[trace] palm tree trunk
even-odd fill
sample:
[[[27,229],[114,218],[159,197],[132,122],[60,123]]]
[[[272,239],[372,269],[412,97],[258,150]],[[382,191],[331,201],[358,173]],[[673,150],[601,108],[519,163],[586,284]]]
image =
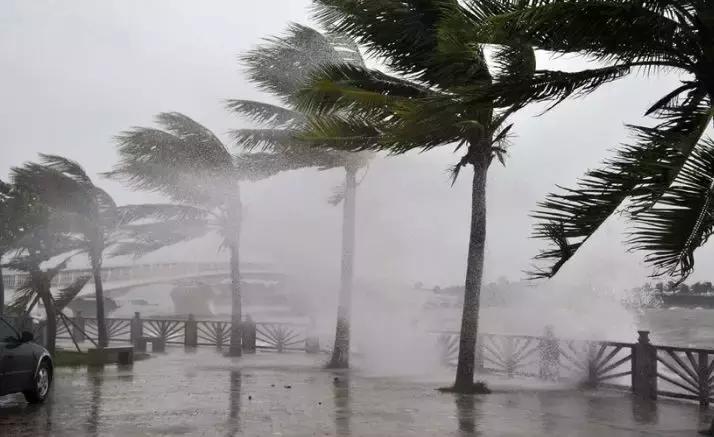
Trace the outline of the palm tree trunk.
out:
[[[31,274],[34,286],[45,309],[46,316],[45,327],[44,346],[51,355],[54,355],[56,343],[56,326],[57,320],[56,309],[51,294],[50,282],[45,276],[44,272],[33,272]]]
[[[92,266],[92,270],[95,288],[96,306],[96,314],[98,338],[98,344],[99,348],[105,348],[108,344],[108,339],[104,307],[104,296],[101,272],[102,263],[101,258],[101,254],[93,253],[90,255]]]
[[[343,211],[342,251],[341,274],[341,283],[339,296],[335,340],[331,359],[328,368],[338,369],[349,367],[351,299],[353,285],[354,267],[356,191],[356,168],[346,167],[345,192]]]
[[[483,270],[486,233],[486,191],[487,173],[490,162],[490,148],[483,148],[487,149],[473,160],[474,173],[472,187],[472,200],[471,223],[463,308],[460,337],[459,352],[456,378],[453,391],[471,393],[473,389],[476,344],[477,338],[481,287]]]
[[[242,331],[241,327],[242,317],[240,279],[239,248],[239,241],[234,241],[230,243],[230,266],[232,293],[231,333],[230,344],[228,356],[242,356]]]

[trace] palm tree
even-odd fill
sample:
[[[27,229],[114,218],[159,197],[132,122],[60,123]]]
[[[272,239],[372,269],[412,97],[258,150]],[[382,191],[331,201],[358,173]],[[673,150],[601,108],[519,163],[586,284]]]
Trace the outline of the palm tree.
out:
[[[29,163],[22,167],[14,170],[14,182],[35,194],[39,201],[64,214],[66,219],[70,221],[74,231],[83,242],[90,261],[95,288],[98,347],[107,347],[108,339],[104,308],[104,297],[101,272],[105,248],[112,243],[120,223],[120,211],[111,196],[93,183],[82,167],[76,162],[60,156],[41,154],[41,163]]]
[[[71,231],[71,225],[63,214],[59,214],[51,208],[44,204],[32,193],[17,185],[7,185],[5,200],[8,212],[6,216],[10,223],[16,225],[5,237],[10,236],[7,240],[11,257],[6,266],[14,270],[27,273],[27,280],[17,287],[14,298],[8,308],[12,312],[19,315],[29,313],[38,301],[42,302],[46,313],[45,328],[45,347],[53,354],[55,349],[57,308],[61,309],[73,299],[88,281],[87,277],[79,278],[67,288],[61,290],[57,300],[53,296],[51,290],[51,281],[66,265],[72,255],[81,249],[82,243],[75,238]],[[53,261],[59,257],[65,257],[60,262]],[[55,262],[53,268],[46,265]],[[13,169],[14,175],[18,169]]]
[[[138,256],[172,244],[201,237],[210,232],[218,233],[224,239],[221,248],[229,249],[232,287],[232,323],[229,355],[241,356],[240,239],[242,208],[239,181],[264,179],[282,171],[306,166],[297,158],[268,153],[233,155],[211,131],[183,114],[173,112],[160,114],[155,118],[161,129],[138,127],[122,133],[117,138],[119,147],[120,161],[108,176],[123,180],[134,188],[162,193],[174,203],[137,205],[124,207],[121,218],[125,240],[116,247],[115,255],[132,254]]]
[[[5,304],[5,291],[2,259],[7,254],[10,249],[11,242],[13,241],[17,227],[11,220],[14,216],[13,212],[10,208],[10,203],[12,192],[12,186],[0,180],[0,316],[3,315]]]
[[[490,16],[494,11],[464,6],[455,0],[447,2],[437,0],[410,1],[392,0],[368,2],[355,2],[347,0],[316,0],[316,18],[329,29],[354,38],[372,54],[380,57],[396,76],[365,67],[345,64],[327,67],[313,77],[311,86],[299,93],[298,108],[321,116],[309,118],[309,127],[301,137],[320,146],[350,151],[373,150],[399,154],[414,150],[429,150],[441,146],[456,144],[465,153],[453,169],[453,178],[467,165],[474,169],[472,188],[472,210],[458,366],[455,384],[450,390],[474,393],[480,386],[473,383],[480,297],[486,230],[486,188],[487,172],[494,157],[503,160],[509,131],[508,117],[521,105],[501,106],[483,99],[466,99],[464,93],[487,88],[499,76],[528,77],[534,70],[534,54],[529,46],[516,44],[496,50],[493,63],[489,65],[480,45],[463,42],[459,35],[448,34],[442,29],[464,20],[479,22]]]
[[[358,154],[310,147],[296,140],[296,134],[306,127],[309,115],[289,108],[294,107],[296,93],[308,84],[311,74],[328,65],[337,64],[349,64],[365,67],[364,61],[356,44],[346,37],[334,34],[325,34],[306,26],[292,24],[285,37],[272,38],[243,57],[249,78],[261,88],[277,96],[287,107],[246,100],[228,100],[228,108],[261,124],[262,129],[242,129],[233,131],[233,135],[239,145],[249,150],[260,148],[284,155],[297,155],[321,170],[337,167],[345,168],[345,181],[330,201],[335,206],[343,201],[343,219],[341,276],[334,347],[328,368],[349,368],[351,304],[354,270],[357,171],[366,165],[370,155],[364,153]]]
[[[714,92],[714,5],[698,0],[635,1],[625,0],[616,2],[533,0],[519,3],[522,8],[491,18],[484,22],[461,26],[461,34],[476,39],[499,43],[517,40],[555,53],[578,53],[605,65],[599,68],[573,72],[539,70],[529,79],[520,81],[506,80],[496,83],[488,94],[503,104],[517,101],[523,103],[555,100],[553,106],[570,96],[592,92],[604,84],[638,71],[651,74],[675,70],[683,76],[679,86],[658,98],[645,114],[659,120],[654,127],[631,126],[635,142],[617,149],[614,157],[604,162],[603,167],[587,172],[574,188],[549,195],[535,215],[542,221],[536,227],[536,236],[551,241],[554,246],[538,255],[537,259],[548,262],[550,266],[536,268],[535,277],[553,277],[611,215],[621,209],[633,225],[627,244],[645,253],[645,260],[654,267],[654,276],[669,275],[684,281],[694,268],[694,251],[705,243],[714,230],[711,206],[714,199],[714,140],[703,136],[711,121]]]

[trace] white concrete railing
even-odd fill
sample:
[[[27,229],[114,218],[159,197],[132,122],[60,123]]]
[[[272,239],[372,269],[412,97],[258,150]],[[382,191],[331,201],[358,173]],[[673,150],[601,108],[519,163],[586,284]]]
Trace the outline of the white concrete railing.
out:
[[[158,278],[215,272],[228,271],[228,264],[224,263],[156,263],[102,268],[102,280],[108,283],[122,281],[130,281],[144,279]],[[69,285],[82,276],[91,276],[91,269],[74,269],[61,271],[52,281],[52,287],[61,287]],[[6,290],[13,290],[23,283],[28,275],[24,273],[4,275],[3,280]]]

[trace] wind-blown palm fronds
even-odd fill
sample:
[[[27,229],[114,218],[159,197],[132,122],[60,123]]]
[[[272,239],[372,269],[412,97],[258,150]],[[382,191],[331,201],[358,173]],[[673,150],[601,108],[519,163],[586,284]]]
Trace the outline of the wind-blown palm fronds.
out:
[[[588,172],[575,188],[549,195],[534,215],[540,220],[534,235],[552,242],[553,247],[542,252],[536,259],[549,262],[550,266],[537,268],[535,277],[552,277],[614,212],[622,210],[633,225],[633,237],[628,240],[632,247],[645,252],[645,258],[655,269],[654,275],[674,275],[684,280],[694,267],[694,251],[707,241],[712,226],[705,220],[693,220],[691,214],[708,204],[708,191],[702,187],[694,188],[691,184],[707,184],[702,179],[694,182],[695,172],[710,171],[704,162],[709,153],[709,140],[700,140],[711,120],[714,67],[711,50],[714,32],[711,7],[695,0],[638,1],[630,0],[608,2],[592,0],[575,1],[531,0],[519,3],[517,8],[474,24],[460,23],[459,34],[494,43],[506,43],[517,40],[551,52],[581,54],[604,65],[598,69],[570,72],[539,70],[531,79],[497,82],[487,93],[503,103],[555,100],[553,106],[569,97],[591,92],[603,85],[626,76],[635,71],[644,71],[649,74],[674,70],[686,76],[676,88],[657,98],[644,113],[660,121],[654,128],[634,127],[636,144],[622,146],[600,169]],[[683,210],[676,212],[675,203]],[[706,179],[711,173],[699,175]]]

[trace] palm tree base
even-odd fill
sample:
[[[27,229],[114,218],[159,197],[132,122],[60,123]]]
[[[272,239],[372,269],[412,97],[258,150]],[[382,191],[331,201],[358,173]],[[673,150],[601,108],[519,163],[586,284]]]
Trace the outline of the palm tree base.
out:
[[[344,360],[338,359],[334,359],[334,357],[331,361],[326,364],[325,369],[334,370],[344,369],[348,369],[349,367],[349,363]]]
[[[463,394],[476,395],[491,394],[492,392],[488,387],[486,383],[482,381],[478,381],[469,385],[461,386],[463,385],[455,385],[450,387],[446,387],[440,388],[437,390],[443,393],[452,393]]]
[[[225,355],[225,356],[230,357],[238,357],[242,356],[242,348],[238,347],[239,348],[234,348],[230,347]]]

